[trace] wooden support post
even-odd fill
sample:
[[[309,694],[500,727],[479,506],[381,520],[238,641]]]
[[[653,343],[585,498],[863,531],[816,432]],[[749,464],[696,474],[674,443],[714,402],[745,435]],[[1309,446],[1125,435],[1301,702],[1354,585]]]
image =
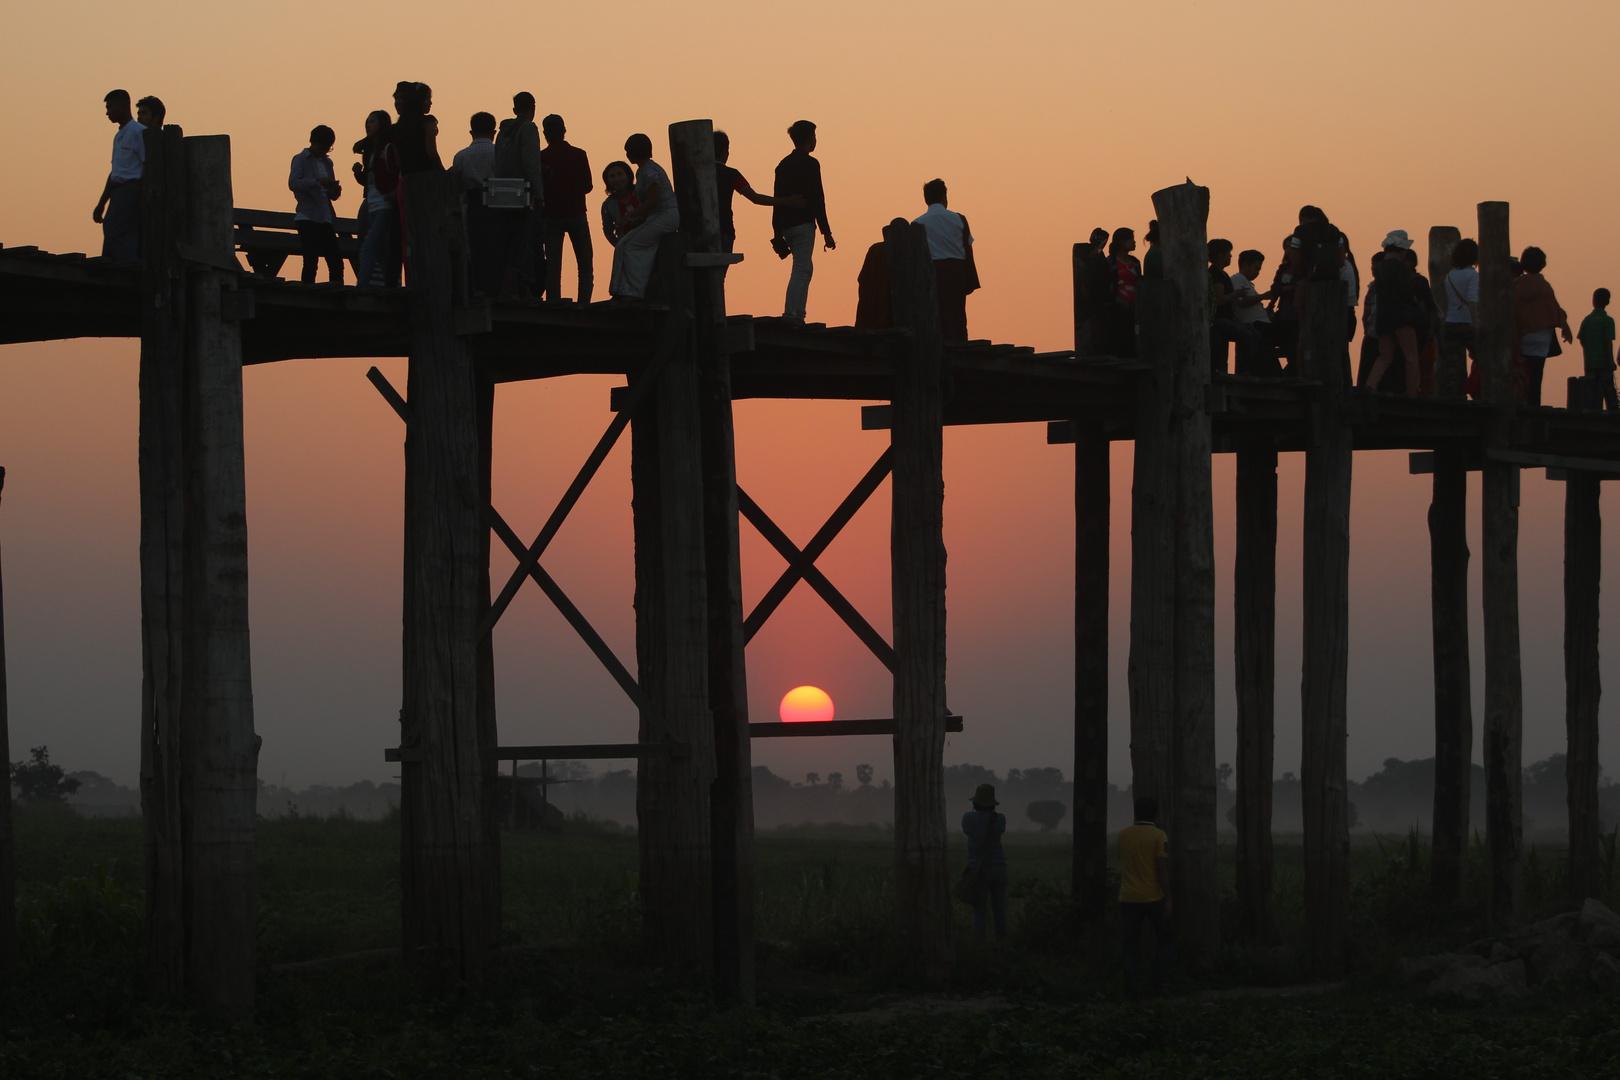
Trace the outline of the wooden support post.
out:
[[[1178,283],[1168,329],[1175,389],[1172,429],[1176,506],[1174,532],[1175,623],[1174,830],[1170,832],[1171,866],[1179,947],[1193,965],[1206,968],[1213,965],[1220,943],[1214,706],[1214,559],[1210,416],[1206,406],[1210,377],[1207,239],[1209,189],[1188,183],[1157,191],[1152,198],[1160,225],[1165,277]]]
[[[1431,598],[1435,715],[1435,766],[1431,858],[1431,894],[1437,906],[1450,907],[1460,901],[1470,826],[1471,763],[1473,739],[1468,617],[1467,464],[1458,450],[1436,451],[1431,507],[1427,515],[1431,546]],[[1442,337],[1435,375],[1436,397],[1448,400],[1464,400],[1467,362],[1466,342]],[[1461,231],[1454,227],[1432,227],[1429,234],[1429,267],[1431,281],[1444,282]]]
[[[411,305],[408,392],[411,420],[407,430],[402,747],[420,756],[402,763],[403,946],[406,958],[437,985],[479,994],[486,983],[490,951],[499,931],[489,907],[490,850],[485,789],[489,771],[481,730],[478,626],[487,607],[487,529],[482,517],[478,386],[472,357],[454,322],[455,305],[465,302],[464,241],[459,187],[453,174],[437,172],[405,176],[406,233],[411,251]]]
[[[895,786],[896,886],[901,934],[907,948],[931,975],[938,976],[954,957],[945,825],[943,753],[946,730],[946,554],[943,541],[943,486],[942,463],[944,368],[933,268],[923,227],[897,218],[883,230],[892,291],[893,323],[909,333],[896,355],[891,432],[892,476],[891,559],[895,668],[893,696]]]
[[[1307,953],[1319,967],[1331,970],[1341,967],[1347,955],[1349,886],[1347,751],[1348,586],[1352,473],[1352,433],[1344,417],[1344,398],[1351,383],[1344,321],[1345,285],[1337,280],[1304,284],[1301,333],[1303,376],[1321,382],[1315,430],[1306,457],[1303,544],[1304,557],[1301,708],[1303,756],[1301,770],[1305,859],[1304,888]]]
[[[708,595],[705,566],[703,478],[699,370],[692,342],[690,313],[694,303],[685,270],[686,241],[678,232],[663,239],[647,298],[668,306],[658,348],[667,356],[657,388],[645,410],[650,416],[632,421],[632,463],[637,546],[637,596],[639,681],[652,707],[641,714],[640,742],[675,742],[689,748],[687,755],[641,759],[638,790],[642,912],[649,950],[666,963],[707,969],[713,958],[711,785],[715,778],[714,723],[709,694]]]
[[[0,800],[0,976],[9,982],[15,976],[18,960],[16,925],[14,842],[12,822],[12,805],[8,777],[5,797]],[[3,566],[0,566],[0,762],[10,763],[4,614]],[[4,493],[5,469],[0,466],[0,494]]]
[[[1278,452],[1269,442],[1241,448],[1236,452],[1234,596],[1234,644],[1237,738],[1236,786],[1237,888],[1242,936],[1268,945],[1276,940],[1273,898],[1272,796],[1273,792],[1275,683],[1275,621]]]
[[[485,853],[485,908],[489,922],[498,936],[502,921],[503,902],[501,872],[501,816],[498,779],[500,762],[492,756],[499,743],[495,688],[495,668],[492,632],[477,637],[477,728],[484,769],[481,790]],[[476,430],[478,443],[479,508],[492,507],[493,425],[495,384],[479,364],[475,373]],[[491,595],[490,568],[491,528],[479,530],[480,548],[477,564],[481,578],[476,588],[480,627],[489,614]],[[512,799],[515,807],[518,787],[514,772]]]
[[[141,522],[140,546],[142,671],[140,784],[145,843],[147,981],[150,994],[159,1003],[177,1002],[184,992],[186,976],[185,865],[183,848],[181,727],[185,529],[183,432],[185,412],[186,287],[178,249],[185,235],[187,181],[186,144],[180,127],[145,131],[146,159],[142,189],[141,341],[138,451]]]
[[[1601,479],[1593,473],[1571,471],[1565,483],[1564,633],[1567,745],[1566,768],[1569,842],[1568,901],[1577,909],[1587,898],[1598,896],[1601,883],[1599,864],[1599,817],[1598,710],[1601,693],[1599,662],[1599,600],[1602,564],[1600,495]],[[1578,411],[1585,403],[1578,392],[1578,379],[1569,379],[1568,408]]]
[[[705,570],[708,599],[709,694],[714,726],[715,773],[711,802],[715,991],[720,1001],[754,1002],[754,878],[751,761],[739,542],[739,514],[736,482],[730,358],[727,349],[724,267],[700,267],[692,270],[693,340],[696,354],[702,446]],[[690,251],[719,253],[721,246],[712,121],[698,120],[670,125],[671,156],[684,236]]]
[[[252,1020],[256,976],[253,872],[259,738],[254,731],[248,600],[248,564],[242,406],[242,353],[239,321],[224,318],[236,275],[194,263],[187,267],[186,350],[184,645],[182,672],[182,792],[185,852],[188,982],[207,1011],[243,1022]],[[232,194],[230,143],[226,135],[186,138],[188,249],[225,263],[232,258]]]
[[[1071,895],[1081,927],[1094,930],[1104,927],[1108,904],[1107,877],[1109,582],[1109,545],[1111,488],[1109,439],[1100,416],[1079,421],[1075,447],[1075,673],[1073,851]]]
[[[1137,383],[1132,493],[1130,636],[1128,678],[1133,799],[1152,798],[1159,804],[1158,824],[1174,837],[1177,824],[1173,762],[1175,703],[1175,525],[1176,495],[1173,418],[1175,395],[1171,321],[1178,304],[1179,284],[1170,279],[1143,279],[1138,287],[1138,356],[1147,368]]]
[[[1493,924],[1510,927],[1518,921],[1522,896],[1520,865],[1522,845],[1522,679],[1520,661],[1517,564],[1519,465],[1486,459],[1482,477],[1482,589],[1485,647],[1484,761],[1485,765],[1487,846],[1489,857],[1488,911]],[[1495,409],[1488,446],[1510,447],[1514,410],[1511,369],[1513,301],[1509,262],[1509,207],[1504,201],[1479,203],[1480,307],[1476,341],[1484,401]]]

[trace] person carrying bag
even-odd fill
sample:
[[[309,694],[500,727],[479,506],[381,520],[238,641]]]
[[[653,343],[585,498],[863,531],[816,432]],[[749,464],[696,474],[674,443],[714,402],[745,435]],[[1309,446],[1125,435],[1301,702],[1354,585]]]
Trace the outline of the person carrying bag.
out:
[[[967,866],[961,878],[953,888],[955,898],[974,907],[973,929],[976,935],[985,936],[989,915],[993,913],[996,941],[1004,941],[1006,936],[1005,912],[1008,878],[1006,857],[1001,841],[1006,829],[1005,815],[997,812],[994,785],[979,784],[972,798],[972,809],[964,814],[961,827],[968,840]]]

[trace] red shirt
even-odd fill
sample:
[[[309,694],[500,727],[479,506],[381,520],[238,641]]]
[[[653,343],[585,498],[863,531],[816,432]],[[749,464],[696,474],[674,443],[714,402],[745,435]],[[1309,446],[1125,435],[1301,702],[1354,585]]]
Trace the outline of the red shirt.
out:
[[[544,171],[544,215],[548,217],[566,217],[586,214],[585,196],[593,189],[593,179],[586,152],[563,140],[543,148],[539,154]]]

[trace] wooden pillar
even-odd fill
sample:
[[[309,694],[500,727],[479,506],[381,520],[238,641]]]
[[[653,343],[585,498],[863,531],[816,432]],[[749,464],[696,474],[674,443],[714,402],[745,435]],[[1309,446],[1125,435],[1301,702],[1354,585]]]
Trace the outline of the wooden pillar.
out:
[[[404,703],[402,711],[402,824],[403,946],[408,961],[439,986],[480,993],[486,981],[490,951],[499,931],[489,906],[490,849],[485,818],[488,768],[480,730],[479,621],[488,604],[486,527],[483,518],[478,382],[471,354],[455,328],[455,305],[465,302],[465,257],[459,188],[452,173],[432,172],[405,176],[405,222],[411,255],[411,326],[408,389],[411,417],[406,440]]]
[[[697,363],[702,454],[705,568],[708,603],[709,694],[714,726],[715,775],[711,801],[715,988],[718,999],[752,1004],[754,997],[754,879],[751,759],[740,562],[730,359],[727,347],[724,266],[692,268],[693,338]],[[671,156],[684,236],[690,251],[717,255],[721,250],[712,121],[698,120],[670,125]]]
[[[1273,792],[1275,677],[1275,620],[1278,452],[1269,441],[1239,449],[1236,454],[1234,596],[1234,644],[1237,740],[1236,783],[1236,870],[1241,932],[1246,939],[1270,944],[1276,938],[1273,902],[1272,796]]]
[[[1486,461],[1483,467],[1482,490],[1483,605],[1485,648],[1485,698],[1484,743],[1487,843],[1489,859],[1488,911],[1493,924],[1509,927],[1518,921],[1522,896],[1520,861],[1522,844],[1522,688],[1520,660],[1517,565],[1519,466]],[[1486,445],[1510,446],[1515,410],[1511,374],[1513,302],[1509,263],[1509,207],[1504,201],[1479,203],[1480,317],[1476,340],[1484,401],[1494,409]]]
[[[186,975],[185,870],[183,847],[181,725],[185,530],[183,433],[185,420],[186,287],[178,248],[185,234],[187,181],[186,144],[180,127],[145,131],[146,153],[141,208],[141,330],[138,457],[141,521],[140,547],[142,672],[140,785],[145,842],[147,981],[150,994],[159,1003],[177,1002],[184,992]]]
[[[892,475],[891,560],[895,666],[893,695],[895,787],[896,883],[900,928],[906,947],[930,974],[940,974],[953,958],[943,779],[943,753],[946,730],[946,554],[943,541],[943,481],[942,468],[944,369],[933,269],[923,227],[897,218],[883,230],[893,298],[893,324],[909,332],[896,354],[891,427]]]
[[[493,645],[493,632],[477,641],[477,724],[483,774],[481,786],[485,881],[484,902],[489,924],[498,933],[502,923],[503,899],[501,873],[501,819],[499,789],[499,762],[493,755],[499,744]],[[480,364],[475,371],[476,428],[478,447],[479,508],[492,506],[493,422],[495,384]],[[475,591],[480,625],[489,612],[491,593],[489,568],[492,531],[486,527],[479,530],[480,548],[477,565],[481,576]],[[515,760],[511,798],[514,814],[518,803]]]
[[[1075,672],[1073,854],[1071,894],[1081,926],[1094,930],[1105,925],[1108,902],[1107,876],[1108,844],[1107,818],[1109,602],[1109,546],[1111,490],[1109,437],[1100,416],[1079,420],[1075,448]]]
[[[1567,746],[1566,767],[1569,841],[1568,900],[1577,909],[1587,898],[1600,896],[1601,876],[1599,866],[1599,812],[1598,713],[1601,690],[1599,663],[1599,602],[1602,562],[1600,497],[1601,479],[1595,474],[1571,470],[1565,480],[1564,634]],[[1577,390],[1579,379],[1570,378],[1568,406],[1572,411],[1585,406]]]
[[[1431,893],[1436,904],[1444,908],[1454,905],[1461,897],[1470,827],[1471,762],[1473,739],[1468,614],[1467,471],[1466,451],[1443,449],[1436,452],[1431,506],[1427,515],[1431,547],[1431,596],[1435,715],[1435,785],[1432,824]],[[1442,337],[1435,377],[1436,397],[1449,400],[1464,400],[1468,358],[1464,342]],[[1429,234],[1429,266],[1431,282],[1441,282],[1438,294],[1444,300],[1444,282],[1460,232],[1456,227],[1433,227]]]
[[[1214,708],[1214,563],[1210,417],[1206,404],[1210,376],[1207,243],[1208,189],[1189,183],[1157,191],[1152,198],[1160,225],[1165,277],[1178,283],[1169,330],[1175,393],[1172,421],[1176,509],[1174,521],[1175,613],[1174,831],[1170,831],[1171,867],[1179,949],[1196,967],[1213,965],[1220,942]]]
[[[8,781],[5,797],[0,800],[0,977],[9,981],[14,977],[18,961],[16,926],[14,844],[12,820],[12,804]],[[0,572],[0,761],[10,763],[4,614],[3,572]],[[4,494],[5,468],[0,466],[0,494]]]
[[[647,298],[667,306],[658,347],[668,355],[650,405],[650,422],[632,438],[637,546],[638,650],[644,643],[650,652],[642,656],[643,688],[652,706],[641,718],[640,737],[643,742],[672,742],[685,749],[676,756],[642,759],[638,785],[642,912],[649,950],[666,963],[706,969],[713,961],[713,881],[710,801],[715,772],[714,722],[709,697],[708,594],[705,565],[703,485],[699,371],[691,333],[692,294],[685,268],[686,244],[679,233],[663,239]]]
[[[1315,421],[1306,458],[1303,543],[1304,602],[1301,701],[1303,759],[1301,768],[1305,859],[1304,882],[1307,953],[1320,968],[1337,969],[1345,961],[1348,935],[1349,855],[1346,741],[1347,737],[1348,594],[1353,438],[1342,411],[1350,380],[1343,314],[1346,302],[1343,282],[1308,282],[1303,288],[1301,337],[1303,374],[1320,382]]]
[[[1173,837],[1177,823],[1173,762],[1175,703],[1175,565],[1174,545],[1176,498],[1173,417],[1175,387],[1170,327],[1179,292],[1177,282],[1166,279],[1142,279],[1138,292],[1138,355],[1147,368],[1137,381],[1132,492],[1130,636],[1128,678],[1133,799],[1152,798],[1159,802],[1159,824]]]
[[[248,608],[248,564],[242,409],[242,349],[234,295],[236,274],[195,264],[188,266],[186,311],[184,641],[182,672],[182,790],[185,856],[188,981],[206,1010],[244,1022],[252,1018],[256,973],[253,867],[259,739],[254,731]],[[217,264],[233,262],[231,160],[228,136],[186,138],[188,250]]]

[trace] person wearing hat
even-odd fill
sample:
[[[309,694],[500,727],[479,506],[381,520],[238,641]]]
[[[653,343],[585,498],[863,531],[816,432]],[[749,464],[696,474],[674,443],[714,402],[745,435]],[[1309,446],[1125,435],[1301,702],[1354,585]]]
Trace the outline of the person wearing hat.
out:
[[[1006,816],[996,811],[997,802],[993,785],[986,783],[977,785],[972,800],[972,808],[963,814],[962,827],[968,843],[967,866],[969,871],[978,870],[980,886],[974,902],[973,930],[976,935],[984,936],[987,928],[987,907],[993,912],[996,941],[1004,941],[1006,936],[1006,920],[1005,913],[1008,879],[1006,855],[1000,841],[1006,830]]]
[[[1380,245],[1387,256],[1378,264],[1375,274],[1377,304],[1376,319],[1379,353],[1367,380],[1367,388],[1376,390],[1394,359],[1395,350],[1398,345],[1405,361],[1406,393],[1415,397],[1422,387],[1417,331],[1427,317],[1417,298],[1413,272],[1404,255],[1413,245],[1405,230],[1392,230]]]

